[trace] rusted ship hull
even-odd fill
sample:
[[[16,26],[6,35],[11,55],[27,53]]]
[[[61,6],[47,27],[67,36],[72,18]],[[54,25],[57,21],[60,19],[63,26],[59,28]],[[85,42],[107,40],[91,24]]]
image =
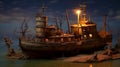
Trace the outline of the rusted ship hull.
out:
[[[60,43],[38,43],[40,44],[36,43],[30,43],[23,41],[20,42],[20,46],[22,50],[25,54],[31,58],[53,58],[67,56],[72,56],[77,55],[81,53],[89,53],[93,52],[97,50],[100,50],[104,48],[104,46],[105,46],[107,45],[103,42],[98,40],[99,41],[95,40],[96,41],[92,40],[89,40],[91,41],[87,41],[80,43],[82,42],[74,42]]]
[[[20,37],[20,46],[23,52],[27,55],[32,58],[53,58],[65,56],[69,56],[76,55],[82,53],[89,53],[93,52],[97,50],[103,49],[107,42],[111,42],[111,38],[109,37],[108,37],[105,39],[98,35],[98,30],[97,32],[96,24],[88,19],[87,17],[86,10],[86,5],[83,5],[83,8],[81,5],[81,10],[82,11],[78,11],[80,15],[78,15],[78,22],[74,24],[69,24],[68,22],[68,27],[69,33],[65,33],[62,29],[60,29],[56,22],[56,25],[48,25],[48,17],[44,15],[44,5],[42,8],[43,14],[40,13],[36,14],[36,25],[35,32],[36,30],[35,37],[36,38],[29,38],[32,36],[27,37],[26,35],[25,37],[25,32],[27,32],[27,28],[26,24],[24,29],[23,27],[22,33],[22,37]],[[32,42],[30,41],[27,40],[32,40]],[[81,12],[81,15],[80,13]],[[67,17],[67,14],[66,15]],[[103,37],[103,34],[102,35]]]

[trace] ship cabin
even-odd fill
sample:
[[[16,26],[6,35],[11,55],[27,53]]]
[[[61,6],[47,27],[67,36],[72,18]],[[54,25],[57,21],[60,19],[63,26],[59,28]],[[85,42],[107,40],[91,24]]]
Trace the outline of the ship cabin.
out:
[[[75,24],[71,25],[71,30],[74,35],[80,37],[80,39],[88,39],[95,38],[99,35],[97,35],[96,24],[92,22],[86,22],[88,23],[80,24]]]
[[[59,29],[54,25],[48,25],[48,18],[46,16],[42,16],[39,14],[37,14],[36,17],[36,40],[34,41],[42,43],[40,42],[45,42],[49,43],[48,42],[53,43],[57,42],[55,43],[64,42],[70,42],[74,40],[74,35],[72,34],[67,34],[63,32],[63,31]]]
[[[77,15],[77,23],[76,24],[72,24],[71,27],[71,31],[75,36],[80,38],[81,39],[88,39],[97,38],[98,36],[97,27],[96,29],[96,24],[90,20],[90,16],[89,19],[86,12],[86,5],[84,5],[86,4],[82,5],[81,4],[80,9],[78,9],[75,11]]]

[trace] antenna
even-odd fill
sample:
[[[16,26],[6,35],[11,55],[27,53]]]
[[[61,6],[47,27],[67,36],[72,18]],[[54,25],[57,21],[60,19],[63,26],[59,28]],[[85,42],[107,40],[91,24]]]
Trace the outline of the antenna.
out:
[[[87,5],[85,3],[81,5],[80,6],[80,7],[82,11],[81,18],[84,23],[86,23],[87,19],[86,9]]]
[[[106,32],[106,25],[107,15],[105,15],[104,18],[104,24],[103,27],[104,25],[103,29],[104,27],[104,32]]]
[[[44,16],[45,15],[45,11],[46,7],[44,5],[43,3],[41,9],[42,9],[41,16]]]

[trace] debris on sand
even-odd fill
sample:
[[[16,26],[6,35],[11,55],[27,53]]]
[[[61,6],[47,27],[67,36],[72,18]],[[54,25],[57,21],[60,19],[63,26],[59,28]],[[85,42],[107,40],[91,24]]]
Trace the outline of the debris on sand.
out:
[[[119,52],[116,50],[110,49],[108,49],[106,50],[101,53],[94,54],[88,55],[82,55],[66,58],[68,59],[64,59],[64,61],[69,62],[82,62],[80,63],[85,62],[99,62],[107,60],[111,60],[120,59],[120,52]]]
[[[7,54],[7,58],[10,59],[28,59],[28,57],[24,54],[22,52],[19,52],[15,53],[11,54],[13,53],[9,54]]]

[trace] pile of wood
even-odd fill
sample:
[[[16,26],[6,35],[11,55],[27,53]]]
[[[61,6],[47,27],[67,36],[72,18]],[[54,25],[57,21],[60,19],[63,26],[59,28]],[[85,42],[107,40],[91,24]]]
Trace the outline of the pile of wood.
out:
[[[21,52],[16,52],[18,53],[11,53],[7,54],[7,58],[10,59],[28,59],[28,57]]]
[[[64,61],[69,62],[89,62],[96,61],[94,59],[94,55],[84,55],[80,56],[70,57],[66,59],[64,59]]]
[[[64,61],[69,62],[99,62],[107,60],[118,59],[120,59],[120,52],[116,50],[108,49],[102,52],[103,53],[99,53],[88,55],[81,55],[73,57],[70,57],[66,59],[64,59]]]
[[[23,52],[17,52],[16,54],[16,51],[10,46],[13,44],[12,40],[5,36],[3,36],[3,38],[5,42],[7,47],[8,47],[8,51],[7,58],[10,59],[26,59],[29,58],[22,53]]]

